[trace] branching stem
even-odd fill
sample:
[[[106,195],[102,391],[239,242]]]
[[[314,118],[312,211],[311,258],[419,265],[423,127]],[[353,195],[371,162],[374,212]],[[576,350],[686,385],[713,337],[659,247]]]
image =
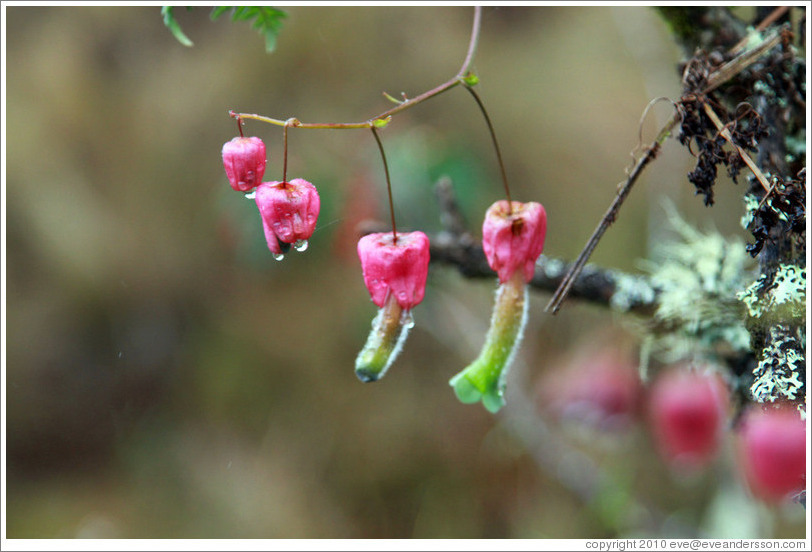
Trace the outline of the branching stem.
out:
[[[630,191],[632,186],[644,169],[656,156],[660,148],[680,119],[680,114],[674,114],[661,130],[655,140],[636,164],[619,190],[615,198],[576,260],[546,306],[545,310],[554,314],[559,310],[562,303],[566,298],[572,286],[606,230],[615,220],[620,207]],[[763,55],[779,44],[781,39],[781,29],[778,29],[757,46],[740,54],[709,75],[705,88],[700,93],[705,94],[717,88],[737,75],[752,64]],[[719,121],[718,127],[728,141],[730,134]],[[755,166],[749,158],[743,154],[742,158],[752,170]],[[767,181],[759,179],[763,185]],[[770,189],[768,184],[765,189]],[[709,117],[714,118],[708,113]]]
[[[406,99],[393,108],[392,108],[364,121],[347,123],[305,123],[293,118],[283,120],[255,114],[229,112],[231,117],[255,120],[279,126],[284,126],[288,125],[295,128],[310,129],[348,129],[371,128],[376,127],[381,128],[386,126],[394,115],[442,93],[462,83],[467,74],[474,57],[479,38],[481,23],[481,6],[475,6],[473,26],[466,57],[459,72],[449,80],[411,99]]]

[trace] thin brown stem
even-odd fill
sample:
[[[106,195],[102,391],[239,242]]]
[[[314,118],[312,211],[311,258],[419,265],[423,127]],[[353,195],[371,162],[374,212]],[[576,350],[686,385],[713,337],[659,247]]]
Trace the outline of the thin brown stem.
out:
[[[413,98],[405,100],[394,107],[364,121],[348,123],[304,123],[294,119],[295,123],[289,125],[293,127],[305,129],[353,129],[377,127],[381,128],[386,126],[394,115],[442,93],[462,83],[464,78],[467,74],[474,57],[479,37],[481,25],[481,6],[475,6],[474,20],[466,57],[459,72],[449,80]],[[285,126],[291,119],[285,120],[277,119],[256,114],[244,113],[237,113],[230,111],[230,116],[238,118],[251,119],[279,126]]]
[[[473,97],[478,105],[484,117],[490,133],[496,154],[501,173],[501,176],[508,203],[508,215],[512,214],[512,204],[510,192],[504,164],[495,131],[490,118],[486,109],[478,94],[470,86],[466,85],[465,88]]]
[[[242,127],[243,125],[242,119],[238,116],[235,116],[236,120],[240,137],[243,138],[244,136]]]
[[[287,182],[288,151],[288,131],[289,121],[283,126],[283,144],[284,142],[283,151],[283,165],[282,182],[285,183]]]
[[[390,212],[392,227],[393,239],[393,243],[397,243],[397,235],[393,201],[390,177],[387,160],[383,146],[378,134],[377,130],[374,126],[370,127],[379,149],[382,158],[385,174]]]
[[[616,196],[576,260],[570,267],[567,274],[561,282],[544,310],[554,314],[558,312],[561,304],[567,296],[575,281],[603,235],[610,225],[616,220],[618,211],[645,167],[656,157],[663,143],[680,120],[679,114],[675,114],[663,128],[655,140],[648,148],[643,156],[639,159],[623,184],[619,189]]]
[[[752,49],[742,53],[720,67],[708,77],[706,87],[702,90],[702,94],[706,94],[722,85],[748,67],[764,54],[779,44],[781,40],[781,34],[780,29],[773,33],[760,44]]]
[[[662,129],[643,157],[637,162],[618,192],[615,198],[576,260],[570,267],[567,274],[553,295],[545,309],[553,314],[557,313],[575,281],[583,269],[602,236],[616,218],[619,209],[637,179],[644,169],[656,156],[660,148],[680,119],[679,115],[675,113]],[[752,49],[742,53],[709,75],[706,86],[702,93],[708,93],[731,79],[751,65],[764,54],[780,43],[781,33],[779,29],[766,38],[761,44]],[[743,156],[742,159],[750,166],[752,160]]]
[[[776,8],[753,29],[757,32],[762,32],[768,27],[784,15],[790,8],[790,6],[780,6]],[[750,37],[746,36],[731,49],[731,53],[736,54],[745,48],[749,41]]]
[[[755,163],[745,151],[743,148],[735,144],[728,128],[723,123],[708,103],[703,103],[703,108],[705,112],[714,124],[722,137],[726,139],[736,150],[743,161],[748,167],[765,190],[769,192],[771,188],[770,184],[766,177]]]

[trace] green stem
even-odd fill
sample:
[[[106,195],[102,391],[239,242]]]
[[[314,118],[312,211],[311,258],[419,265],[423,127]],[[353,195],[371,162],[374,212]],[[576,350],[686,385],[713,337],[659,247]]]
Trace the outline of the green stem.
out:
[[[481,400],[485,408],[494,414],[506,403],[503,397],[507,373],[522,336],[527,317],[527,286],[520,271],[516,271],[513,277],[498,288],[491,324],[486,337],[485,343],[477,359],[462,371],[453,377],[449,382],[461,403],[472,404]]]
[[[372,323],[372,328],[365,345],[356,359],[355,372],[358,378],[364,382],[371,382],[376,381],[383,377],[398,355],[412,325],[410,313],[404,312],[393,295],[390,295],[385,304],[379,311]]]

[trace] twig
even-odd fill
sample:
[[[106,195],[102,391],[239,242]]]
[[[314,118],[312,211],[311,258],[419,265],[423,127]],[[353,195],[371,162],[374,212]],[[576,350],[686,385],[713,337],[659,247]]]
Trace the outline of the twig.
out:
[[[675,114],[662,129],[655,140],[648,148],[645,154],[640,158],[619,190],[614,200],[589,239],[587,243],[553,295],[545,310],[554,314],[559,310],[561,304],[568,294],[602,236],[608,228],[616,219],[618,211],[645,167],[656,157],[662,144],[680,120],[679,114]]]
[[[231,117],[242,119],[251,119],[279,126],[288,125],[293,128],[314,129],[338,129],[381,128],[385,127],[394,115],[463,83],[468,75],[469,68],[473,60],[478,43],[481,24],[481,6],[475,6],[474,18],[470,40],[466,56],[459,72],[449,80],[413,98],[398,102],[397,106],[364,121],[348,123],[304,123],[295,118],[284,120],[268,117],[256,114],[240,113],[229,111]]]
[[[782,17],[790,8],[790,6],[779,6],[774,10],[754,28],[754,32],[762,32],[773,23]],[[745,48],[749,41],[750,37],[746,36],[735,45],[729,52],[735,55]]]
[[[467,278],[495,278],[495,273],[489,266],[480,242],[468,232],[454,195],[450,179],[444,178],[437,182],[436,189],[444,231],[431,237],[431,262],[453,265]],[[653,288],[646,277],[629,275],[618,271],[601,269],[588,265],[580,272],[579,276],[572,284],[572,296],[600,305],[611,305],[622,310],[639,314],[650,314],[656,304],[657,291]],[[549,292],[557,288],[570,268],[565,261],[542,255],[537,261],[534,276],[530,283],[532,289]]]
[[[781,40],[781,28],[775,31],[760,44],[754,48],[740,54],[730,61],[720,67],[708,77],[706,87],[701,91],[704,95],[717,88],[735,76],[748,67],[764,54],[779,44]]]
[[[703,108],[705,112],[717,128],[721,136],[725,138],[736,150],[744,162],[750,169],[761,184],[765,191],[769,192],[771,187],[766,177],[745,151],[743,148],[735,144],[729,130],[722,122],[708,103],[703,102]]]
[[[620,189],[612,203],[575,262],[571,266],[568,273],[546,307],[547,312],[557,313],[570,291],[575,281],[604,233],[615,220],[619,209],[641,172],[656,156],[661,146],[679,120],[679,116],[675,114],[661,130],[654,142],[647,150],[645,155],[639,160]],[[777,45],[781,39],[781,30],[777,30],[758,46],[739,55],[709,75],[703,94],[710,92],[734,77],[753,63],[765,53]],[[743,156],[745,162],[750,159]]]

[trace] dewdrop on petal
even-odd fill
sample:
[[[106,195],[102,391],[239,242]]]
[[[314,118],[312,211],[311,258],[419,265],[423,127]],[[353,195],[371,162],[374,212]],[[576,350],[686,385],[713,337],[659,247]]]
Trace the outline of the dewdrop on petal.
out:
[[[226,174],[232,188],[236,191],[249,192],[261,183],[266,169],[266,150],[264,142],[259,137],[236,137],[224,144],[222,150],[222,157]]]
[[[397,233],[397,241],[392,232],[369,234],[359,240],[357,248],[362,267],[364,281],[373,301],[380,309],[372,324],[372,328],[365,345],[356,359],[355,371],[358,378],[365,382],[376,381],[383,377],[398,355],[410,329],[414,325],[411,309],[420,303],[424,297],[429,263],[429,238],[422,232],[416,231],[407,233]]]
[[[522,337],[527,317],[527,284],[533,277],[535,263],[542,252],[546,235],[546,213],[542,205],[534,202],[524,203],[502,200],[495,203],[487,210],[483,226],[483,249],[489,264],[498,274],[499,283],[491,322],[482,351],[475,361],[455,376],[449,382],[461,402],[470,404],[481,401],[486,409],[495,414],[504,404],[504,390],[507,373]]]
[[[278,261],[289,249],[292,244],[297,251],[304,251],[307,247],[307,241],[314,232],[320,209],[320,199],[314,185],[304,179],[294,179],[288,182],[264,182],[258,186],[255,198],[261,217],[268,247]]]

